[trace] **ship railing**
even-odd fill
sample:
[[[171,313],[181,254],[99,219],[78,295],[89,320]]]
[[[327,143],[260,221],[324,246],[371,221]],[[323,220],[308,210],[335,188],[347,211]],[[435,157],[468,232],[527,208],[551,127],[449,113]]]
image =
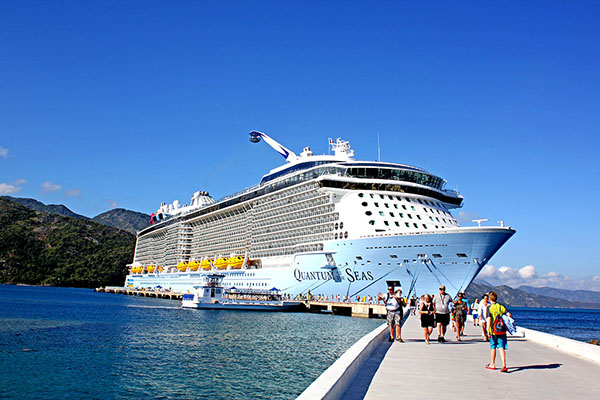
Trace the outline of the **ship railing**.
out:
[[[275,181],[269,181],[264,183],[260,183],[232,194],[221,198],[216,201],[216,203],[234,198],[242,195],[259,189],[265,186],[271,185]],[[335,173],[331,171],[323,171],[320,173],[315,175],[311,175],[308,180],[312,180],[318,177],[326,175],[343,176],[345,175],[342,173]],[[283,179],[286,179],[284,175]]]

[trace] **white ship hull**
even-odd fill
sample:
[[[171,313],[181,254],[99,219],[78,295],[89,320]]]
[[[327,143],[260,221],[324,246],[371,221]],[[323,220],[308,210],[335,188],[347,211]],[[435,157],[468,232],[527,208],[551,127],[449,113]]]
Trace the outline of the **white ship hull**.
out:
[[[337,295],[353,298],[357,296],[375,296],[391,283],[403,287],[405,295],[435,293],[440,285],[444,284],[451,295],[465,289],[494,254],[516,232],[509,228],[495,228],[473,227],[440,233],[409,235],[392,235],[383,237],[325,242],[324,251],[332,253],[341,279],[335,281],[332,270],[325,268],[326,260],[323,254],[299,255],[292,264],[275,267],[255,269],[235,269],[218,271],[226,276],[223,282],[225,287],[276,288],[291,296],[310,292],[314,295]],[[161,274],[131,274],[126,277],[126,286],[150,288],[161,287],[178,292],[188,293],[203,282],[204,271]]]

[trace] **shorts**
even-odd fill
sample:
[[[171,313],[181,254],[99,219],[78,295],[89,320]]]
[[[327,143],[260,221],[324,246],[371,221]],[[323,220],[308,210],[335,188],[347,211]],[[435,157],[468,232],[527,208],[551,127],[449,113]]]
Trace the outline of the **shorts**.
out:
[[[473,319],[478,319],[479,317],[478,313],[473,313],[472,315]]]
[[[434,316],[429,314],[422,314],[421,317],[421,326],[422,328],[433,327],[435,326]]]
[[[491,335],[490,338],[490,348],[493,349],[498,349],[502,348],[503,349],[507,349],[507,335]]]
[[[435,316],[435,320],[437,324],[441,324],[445,326],[446,326],[449,324],[450,320],[450,315],[448,314],[444,314],[436,313]]]
[[[388,326],[393,325],[400,325],[401,323],[401,314],[399,310],[395,310],[397,311],[387,311],[387,324]]]

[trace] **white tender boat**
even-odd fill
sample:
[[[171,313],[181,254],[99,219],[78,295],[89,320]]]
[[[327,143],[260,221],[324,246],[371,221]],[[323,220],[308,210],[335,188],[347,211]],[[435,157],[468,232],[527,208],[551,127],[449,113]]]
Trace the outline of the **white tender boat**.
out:
[[[234,287],[225,289],[222,284],[225,275],[213,273],[205,275],[205,284],[201,286],[194,286],[194,293],[183,295],[182,304],[182,308],[209,309],[221,309],[242,310],[265,311],[291,311],[300,310],[303,306],[300,301],[285,300],[277,288],[273,288],[269,290],[238,289]]]

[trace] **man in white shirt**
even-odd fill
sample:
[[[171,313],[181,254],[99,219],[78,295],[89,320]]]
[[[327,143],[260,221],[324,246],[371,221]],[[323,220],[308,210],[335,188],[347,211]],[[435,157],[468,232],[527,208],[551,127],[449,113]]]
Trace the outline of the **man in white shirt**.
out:
[[[446,330],[448,325],[450,321],[450,317],[449,304],[452,303],[452,297],[445,292],[445,285],[441,285],[439,289],[439,293],[435,295],[433,300],[435,305],[436,312],[435,317],[438,333],[438,342],[446,342],[445,337]]]
[[[400,289],[394,294],[394,287],[390,285],[388,292],[385,296],[380,293],[378,296],[378,300],[384,300],[387,312],[387,322],[390,332],[389,342],[394,342],[394,329],[395,331],[395,339],[399,342],[403,342],[401,335],[401,329],[403,313],[403,307],[405,306],[405,302],[401,296],[402,292]]]

